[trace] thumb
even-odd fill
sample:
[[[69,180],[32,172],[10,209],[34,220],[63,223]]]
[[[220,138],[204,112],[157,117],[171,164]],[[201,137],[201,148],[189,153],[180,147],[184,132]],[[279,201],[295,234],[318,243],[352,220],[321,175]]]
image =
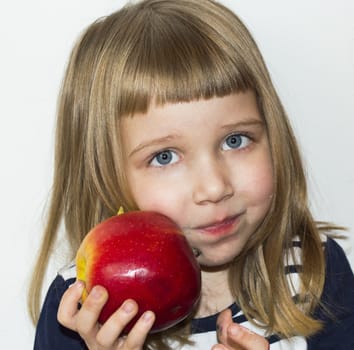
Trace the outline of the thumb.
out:
[[[269,342],[263,337],[236,323],[232,323],[227,329],[227,338],[229,344],[234,344],[234,348],[237,349],[237,345],[238,346],[245,350],[269,350],[270,346]]]

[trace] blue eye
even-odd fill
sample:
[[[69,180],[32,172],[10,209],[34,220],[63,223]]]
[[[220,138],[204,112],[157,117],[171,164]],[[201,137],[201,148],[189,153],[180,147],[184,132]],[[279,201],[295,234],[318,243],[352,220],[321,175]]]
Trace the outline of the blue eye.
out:
[[[236,149],[240,149],[246,147],[250,142],[250,138],[244,135],[240,134],[232,134],[226,138],[222,145],[222,149],[225,150]]]
[[[172,164],[178,161],[178,157],[176,153],[170,150],[166,150],[159,153],[154,156],[150,163],[153,166],[160,167]]]

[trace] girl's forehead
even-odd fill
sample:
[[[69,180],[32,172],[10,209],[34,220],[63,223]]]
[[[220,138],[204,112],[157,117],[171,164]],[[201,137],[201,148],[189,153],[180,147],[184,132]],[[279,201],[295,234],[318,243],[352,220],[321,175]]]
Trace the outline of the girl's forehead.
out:
[[[129,135],[135,135],[130,140],[135,144],[144,140],[149,140],[153,138],[163,139],[166,141],[175,139],[184,134],[192,135],[202,129],[206,132],[211,129],[221,133],[248,125],[253,124],[263,125],[263,121],[258,106],[255,95],[251,90],[244,93],[231,94],[223,97],[214,97],[210,99],[202,99],[189,102],[172,103],[150,106],[149,110],[145,113],[137,113],[130,117],[123,118],[121,122],[122,132],[123,139]]]
[[[143,112],[137,112],[130,115],[131,118],[138,117],[144,117],[158,115],[166,116],[175,114],[181,117],[186,114],[191,114],[195,116],[198,114],[204,114],[211,111],[224,110],[230,114],[237,113],[242,110],[251,108],[258,111],[258,105],[256,93],[252,90],[247,90],[245,91],[232,93],[222,96],[215,96],[208,98],[191,99],[190,101],[182,101],[158,103],[154,98],[148,106],[147,110]]]

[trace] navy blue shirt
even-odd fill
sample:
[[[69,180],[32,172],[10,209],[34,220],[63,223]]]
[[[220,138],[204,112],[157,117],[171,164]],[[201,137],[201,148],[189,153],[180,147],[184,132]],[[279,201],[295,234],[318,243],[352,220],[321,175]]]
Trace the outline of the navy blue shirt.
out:
[[[354,276],[348,261],[341,247],[332,239],[328,238],[325,244],[326,260],[326,280],[321,300],[331,313],[325,312],[319,308],[316,312],[315,317],[323,321],[324,325],[323,330],[306,340],[308,350],[327,350],[331,349],[342,350],[354,349]],[[57,314],[59,303],[63,294],[70,284],[75,283],[75,273],[70,274],[58,274],[50,286],[42,308],[36,331],[34,350],[80,350],[87,349],[86,345],[77,333],[67,329],[59,324],[57,320]],[[209,317],[192,320],[192,331],[196,334],[205,333],[216,330],[216,321],[218,314]],[[235,304],[230,307],[234,316],[234,321],[242,324],[247,321],[238,306]],[[277,345],[280,339],[274,335],[267,338],[271,344],[271,349]],[[287,270],[291,271],[293,266],[288,266]],[[290,349],[303,349],[303,347],[296,348],[296,346]],[[72,272],[76,271],[73,265]]]

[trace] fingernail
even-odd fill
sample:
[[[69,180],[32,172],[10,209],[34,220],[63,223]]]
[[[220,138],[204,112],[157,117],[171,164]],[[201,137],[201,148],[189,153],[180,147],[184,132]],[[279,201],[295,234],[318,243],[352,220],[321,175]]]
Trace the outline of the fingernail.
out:
[[[239,334],[241,330],[240,326],[236,325],[232,325],[229,329],[230,334],[235,335]]]
[[[242,325],[234,324],[227,330],[231,333],[229,334],[236,335],[240,333],[240,332],[244,332],[252,334],[254,334],[253,332],[246,327],[240,326]]]
[[[90,294],[93,298],[98,299],[99,299],[103,296],[103,292],[101,288],[97,287],[94,287],[91,292]]]
[[[77,280],[74,284],[75,288],[80,289],[82,289],[84,286],[84,282],[80,280]]]
[[[134,307],[133,303],[128,301],[124,302],[123,306],[123,310],[127,313],[131,313],[133,311]]]
[[[69,285],[69,288],[76,288],[78,289],[82,288],[83,284],[84,283],[80,280],[76,280],[75,282]]]
[[[150,311],[146,311],[143,315],[142,317],[145,322],[150,322],[150,321],[153,317],[153,313]]]

